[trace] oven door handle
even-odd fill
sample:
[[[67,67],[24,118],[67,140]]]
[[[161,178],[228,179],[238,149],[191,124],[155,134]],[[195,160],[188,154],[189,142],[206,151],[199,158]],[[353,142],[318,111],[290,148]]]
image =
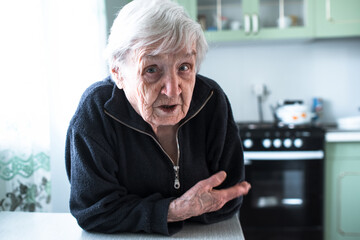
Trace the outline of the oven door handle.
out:
[[[324,151],[322,150],[318,150],[314,151],[268,151],[270,152],[264,151],[245,151],[244,154],[244,159],[245,163],[249,163],[252,161],[263,160],[261,161],[274,160],[288,160],[286,161],[293,160],[320,160],[324,159]]]

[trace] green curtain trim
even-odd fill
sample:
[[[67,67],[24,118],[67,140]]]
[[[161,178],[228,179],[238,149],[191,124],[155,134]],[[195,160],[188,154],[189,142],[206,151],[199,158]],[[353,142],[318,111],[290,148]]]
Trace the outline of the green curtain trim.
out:
[[[31,155],[28,159],[23,159],[17,156],[12,157],[11,159],[5,162],[0,159],[0,179],[7,180],[12,180],[17,174],[25,178],[28,178],[33,175],[33,173],[39,169],[43,169],[50,172],[50,156],[42,152],[35,155]]]

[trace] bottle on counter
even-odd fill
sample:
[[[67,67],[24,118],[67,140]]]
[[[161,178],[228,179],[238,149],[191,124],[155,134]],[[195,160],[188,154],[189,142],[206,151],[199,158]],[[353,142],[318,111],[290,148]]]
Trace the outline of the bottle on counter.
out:
[[[318,97],[314,97],[312,102],[312,111],[313,121],[319,121],[323,112],[323,99]]]

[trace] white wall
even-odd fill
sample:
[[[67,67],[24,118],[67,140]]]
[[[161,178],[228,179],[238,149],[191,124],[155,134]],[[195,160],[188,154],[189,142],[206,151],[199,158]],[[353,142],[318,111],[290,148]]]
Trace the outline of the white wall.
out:
[[[82,94],[86,88],[96,81],[100,81],[107,76],[107,71],[106,62],[102,54],[106,41],[106,23],[105,8],[102,1],[92,0],[79,0],[75,1],[69,0],[45,2],[48,3],[46,9],[46,27],[48,34],[48,43],[47,50],[49,54],[48,68],[49,76],[50,133],[52,196],[52,208],[54,212],[69,212],[69,202],[70,186],[65,169],[65,141],[67,129],[71,118],[74,114]]]
[[[265,120],[273,120],[269,105],[275,105],[278,99],[303,99],[310,107],[312,97],[320,97],[324,99],[324,109],[323,122],[333,122],[340,117],[359,115],[360,99],[360,38],[345,39],[304,40],[292,41],[260,41],[241,43],[218,43],[210,45],[210,49],[201,69],[200,73],[216,80],[222,87],[229,97],[233,110],[235,119],[239,121],[258,121],[258,114],[256,98],[252,91],[252,86],[257,83],[265,83],[270,91],[270,95],[265,100],[263,106]]]

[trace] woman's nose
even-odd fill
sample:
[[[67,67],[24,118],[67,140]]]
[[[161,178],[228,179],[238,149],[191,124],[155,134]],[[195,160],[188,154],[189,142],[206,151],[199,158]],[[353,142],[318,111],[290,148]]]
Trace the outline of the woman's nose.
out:
[[[168,96],[169,97],[173,97],[178,96],[181,92],[180,81],[179,76],[178,76],[175,74],[167,74],[167,76],[165,76],[163,86],[161,92],[163,94]]]

